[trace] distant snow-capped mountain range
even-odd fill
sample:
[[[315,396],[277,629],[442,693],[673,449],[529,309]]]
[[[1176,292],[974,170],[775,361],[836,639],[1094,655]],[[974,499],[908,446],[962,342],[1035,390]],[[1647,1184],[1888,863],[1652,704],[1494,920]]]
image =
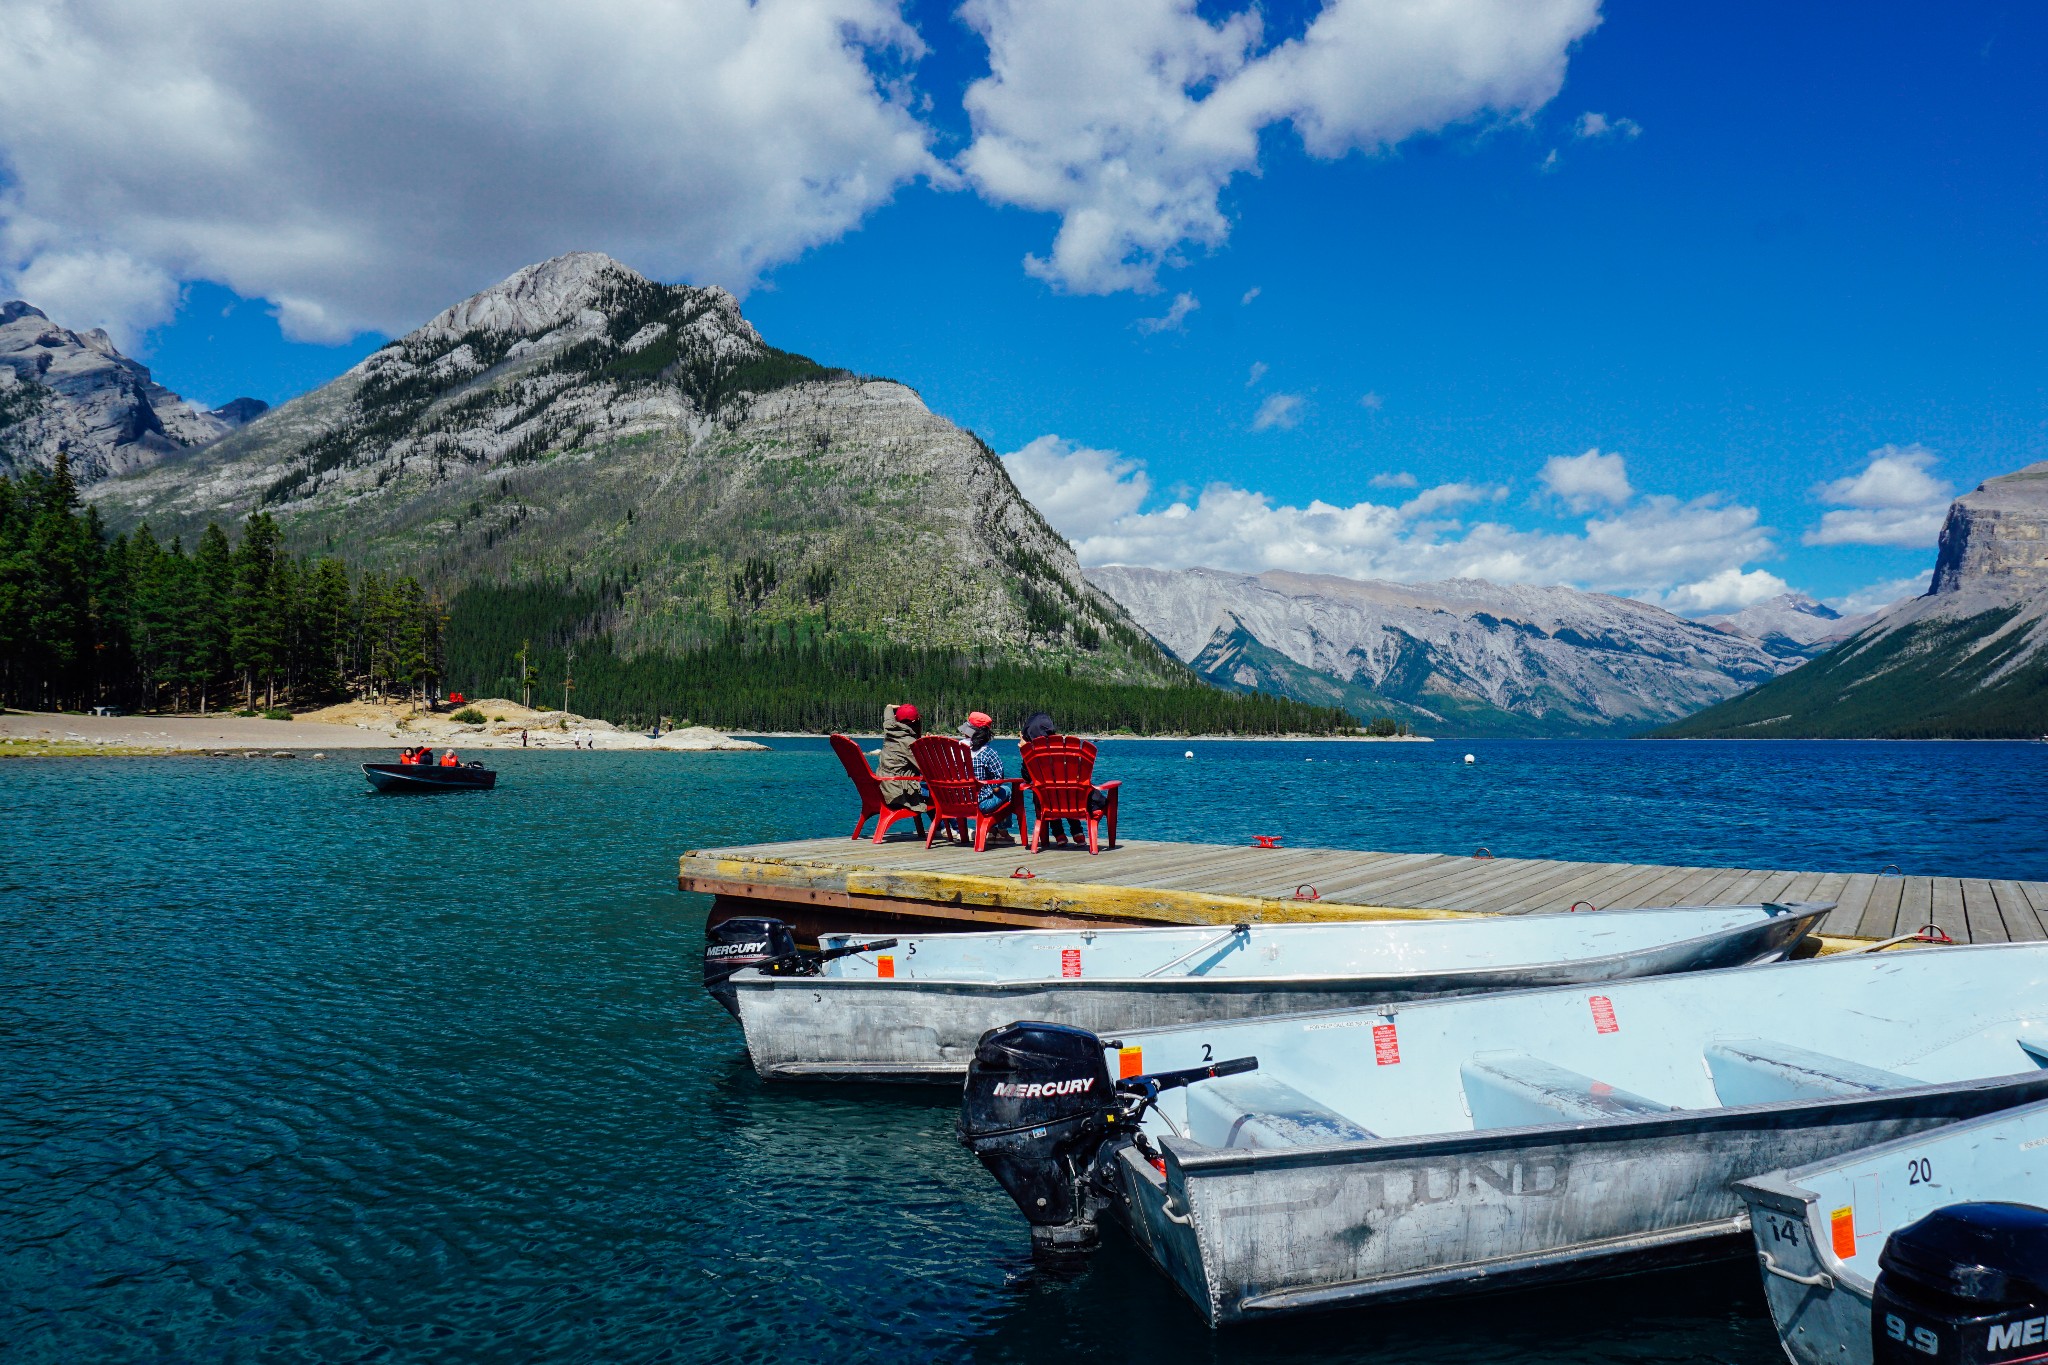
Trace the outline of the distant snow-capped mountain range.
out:
[[[1567,588],[1496,584],[1478,580],[1402,584],[1272,571],[1253,576],[1206,569],[1161,570],[1112,565],[1090,568],[1087,575],[1178,657],[1217,684],[1278,692],[1318,703],[1342,705],[1363,716],[1390,715],[1438,732],[1542,735],[1624,733],[1674,721],[1778,676],[1859,624],[1802,595],[1789,594],[1711,623],[1687,620],[1651,604]]]

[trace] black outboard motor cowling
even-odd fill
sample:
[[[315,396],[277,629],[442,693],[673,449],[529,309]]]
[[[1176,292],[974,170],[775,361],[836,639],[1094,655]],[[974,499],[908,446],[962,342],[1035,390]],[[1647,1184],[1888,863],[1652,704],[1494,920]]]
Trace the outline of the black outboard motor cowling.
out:
[[[733,917],[707,927],[703,966],[704,986],[727,1011],[739,1018],[736,990],[728,982],[736,971],[762,967],[777,961],[798,959],[798,949],[790,927],[779,919],[764,917]]]
[[[1960,1203],[1939,1209],[1891,1235],[1881,1254],[1871,1313],[1873,1365],[1989,1365],[2048,1357],[2048,1210],[2020,1203]]]
[[[987,1032],[979,1041],[965,1081],[959,1136],[1016,1202],[1032,1226],[1034,1246],[1082,1249],[1097,1240],[1096,1222],[1105,1196],[1088,1178],[1102,1148],[1117,1128],[1118,1100],[1099,1039],[1087,1030],[1051,1023],[1022,1022]]]

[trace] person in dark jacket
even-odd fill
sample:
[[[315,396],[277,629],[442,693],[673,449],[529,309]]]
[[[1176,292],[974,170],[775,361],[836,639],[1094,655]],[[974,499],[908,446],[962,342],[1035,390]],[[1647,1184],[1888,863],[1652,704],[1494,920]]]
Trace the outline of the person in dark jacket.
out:
[[[911,746],[922,734],[920,714],[917,707],[908,703],[883,709],[883,743],[876,766],[884,801],[893,809],[929,810],[929,794],[922,781]]]
[[[1077,843],[1086,840],[1086,823],[1079,819],[1068,819],[1064,821],[1053,819],[1046,822],[1047,831],[1056,846],[1066,846],[1068,832]],[[1022,742],[1027,743],[1058,734],[1056,724],[1048,712],[1040,711],[1027,718],[1021,730]],[[1103,793],[1095,792],[1090,795],[1089,804],[1090,810],[1101,810],[1106,806],[1107,798]],[[1063,822],[1067,831],[1062,831]]]

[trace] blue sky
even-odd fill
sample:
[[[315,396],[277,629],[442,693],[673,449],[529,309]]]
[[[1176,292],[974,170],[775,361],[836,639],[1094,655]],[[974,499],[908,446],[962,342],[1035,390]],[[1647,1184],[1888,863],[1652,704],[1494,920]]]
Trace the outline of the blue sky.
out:
[[[1692,613],[1731,609],[1788,586],[1861,607],[1918,588],[1950,493],[2048,456],[2044,7],[2030,4],[1825,5],[1447,2],[1446,33],[1371,34],[1408,56],[1374,65],[1370,47],[1345,47],[1338,21],[1382,22],[1371,0],[1263,8],[1251,34],[1244,6],[1139,4],[1112,23],[1099,5],[1033,16],[1002,0],[955,7],[819,0],[830,21],[866,32],[852,66],[829,66],[831,37],[753,51],[803,77],[782,116],[653,105],[645,136],[730,145],[724,161],[692,151],[574,155],[589,118],[541,139],[554,101],[522,100],[496,123],[423,110],[423,151],[393,151],[394,128],[368,118],[353,141],[223,68],[220,98],[150,157],[217,167],[222,123],[276,122],[251,158],[278,186],[241,219],[297,197],[305,208],[259,234],[181,199],[177,232],[150,205],[156,168],[80,186],[30,143],[51,133],[0,99],[0,282],[74,327],[105,321],[137,344],[165,384],[197,398],[289,397],[345,369],[381,339],[533,258],[593,247],[662,277],[733,286],[771,343],[915,386],[932,407],[982,434],[1087,559],[1423,578],[1465,573],[1640,594]],[[224,45],[338,69],[337,109],[378,97],[367,52],[343,28],[272,34],[255,27]],[[120,74],[115,19],[82,34],[32,0],[0,0],[80,73]],[[1494,65],[1477,85],[1431,66],[1437,40],[1478,41]],[[1054,253],[1055,232],[1092,214],[1117,226],[1110,248]],[[653,49],[692,41],[621,4],[609,20]],[[1118,74],[1123,50],[1181,72],[1159,92]],[[1104,166],[1171,187],[1165,206],[1120,197]],[[689,185],[643,191],[645,155],[684,164]],[[786,161],[804,173],[764,190],[748,167]],[[1126,137],[1098,147],[1097,125],[1120,120]]]

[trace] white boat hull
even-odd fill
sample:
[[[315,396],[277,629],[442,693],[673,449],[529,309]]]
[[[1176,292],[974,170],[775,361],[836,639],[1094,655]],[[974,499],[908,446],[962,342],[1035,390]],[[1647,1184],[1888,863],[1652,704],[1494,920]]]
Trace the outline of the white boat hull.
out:
[[[1025,964],[1067,961],[1080,973],[1116,948],[1114,972],[1136,962],[1169,963],[1179,953],[1218,941],[1218,929],[1055,931],[906,939],[889,955],[896,977],[878,976],[878,955],[837,961],[816,977],[770,976],[748,970],[730,978],[754,1068],[767,1078],[958,1082],[983,1032],[1023,1019],[1066,1023],[1101,1034],[1546,986],[1609,981],[1778,961],[1792,951],[1832,907],[1824,904],[1603,912],[1589,916],[1311,926],[1254,926],[1238,951],[1260,965],[1267,944],[1287,944],[1298,958],[1309,943],[1384,939],[1379,969],[1291,976],[1127,975],[968,980],[930,975],[979,967],[987,974],[1017,972]],[[1493,942],[1512,934],[1518,942],[1505,948]]]

